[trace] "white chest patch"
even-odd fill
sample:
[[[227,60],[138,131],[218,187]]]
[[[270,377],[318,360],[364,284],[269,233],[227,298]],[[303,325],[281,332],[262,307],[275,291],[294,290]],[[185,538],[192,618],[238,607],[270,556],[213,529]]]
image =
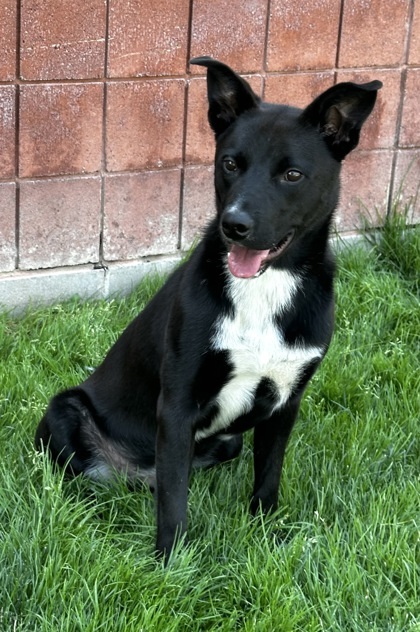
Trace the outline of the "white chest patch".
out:
[[[241,279],[230,276],[228,291],[234,305],[234,317],[224,316],[219,318],[211,343],[213,350],[228,351],[230,360],[233,365],[233,371],[229,380],[219,393],[216,400],[220,411],[213,420],[210,427],[197,432],[196,439],[200,439],[221,431],[226,428],[236,419],[252,409],[256,390],[262,378],[269,378],[277,389],[277,400],[272,411],[283,405],[288,399],[305,366],[312,360],[323,357],[324,348],[287,344],[274,320],[275,315],[281,314],[291,303],[300,283],[300,278],[286,271],[268,268],[260,277],[249,279]]]

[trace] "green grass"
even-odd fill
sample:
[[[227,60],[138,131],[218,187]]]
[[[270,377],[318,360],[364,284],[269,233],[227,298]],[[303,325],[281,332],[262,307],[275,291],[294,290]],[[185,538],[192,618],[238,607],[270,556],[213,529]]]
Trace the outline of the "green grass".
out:
[[[23,318],[0,317],[0,630],[41,632],[200,631],[291,632],[420,631],[419,544],[419,357],[420,315],[419,311],[420,229],[404,231],[397,221],[390,221],[381,240],[368,249],[352,245],[340,251],[337,287],[337,326],[331,350],[307,392],[288,450],[282,479],[280,511],[268,519],[249,517],[247,507],[252,481],[251,436],[240,459],[207,472],[196,472],[191,481],[189,547],[178,551],[167,570],[153,559],[155,524],[153,500],[149,492],[131,492],[122,480],[112,489],[93,487],[84,479],[65,481],[32,446],[34,431],[51,394],[81,380],[155,291],[158,281],[148,281],[126,300],[77,302],[29,311]]]

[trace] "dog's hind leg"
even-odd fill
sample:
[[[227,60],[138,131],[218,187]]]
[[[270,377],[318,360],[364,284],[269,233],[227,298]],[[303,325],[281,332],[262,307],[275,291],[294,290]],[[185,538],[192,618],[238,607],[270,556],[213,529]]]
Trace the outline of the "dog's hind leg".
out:
[[[218,435],[203,439],[195,443],[193,467],[202,468],[208,468],[231,460],[237,457],[241,451],[243,443],[243,438],[241,434],[233,435]]]
[[[59,394],[52,399],[48,408],[37,429],[35,437],[35,445],[38,450],[47,450],[53,461],[66,468],[67,472],[73,475],[77,475],[85,471],[90,461],[91,454],[81,436],[81,426],[91,414],[83,401],[84,397],[79,389],[72,389]]]

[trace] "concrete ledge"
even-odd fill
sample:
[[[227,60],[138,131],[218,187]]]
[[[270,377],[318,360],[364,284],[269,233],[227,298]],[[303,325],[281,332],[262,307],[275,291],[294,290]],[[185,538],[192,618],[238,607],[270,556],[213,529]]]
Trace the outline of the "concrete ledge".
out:
[[[130,293],[146,275],[169,273],[180,261],[183,253],[175,255],[127,262],[119,262],[111,263],[103,268],[96,268],[91,265],[32,271],[18,271],[0,274],[0,312],[6,311],[16,315],[29,306],[45,305],[67,300],[75,296],[85,299],[94,298],[108,298],[118,295],[124,295]],[[334,250],[338,251],[346,246],[363,243],[368,247],[367,241],[362,239],[359,233],[347,234],[333,237],[331,241]]]
[[[170,272],[182,257],[177,255],[158,259],[119,263],[112,263],[106,267],[97,269],[92,266],[79,266],[55,269],[31,271],[18,271],[11,273],[0,274],[0,311],[15,314],[19,313],[29,306],[45,305],[67,300],[77,295],[83,299],[96,298],[107,298],[117,295],[127,294],[133,290],[143,277],[149,274],[160,274]]]

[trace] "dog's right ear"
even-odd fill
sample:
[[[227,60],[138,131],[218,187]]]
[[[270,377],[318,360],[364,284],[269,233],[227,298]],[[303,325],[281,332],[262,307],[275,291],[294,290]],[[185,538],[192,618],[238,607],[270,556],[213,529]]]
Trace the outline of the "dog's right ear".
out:
[[[237,74],[228,66],[207,56],[190,59],[190,63],[196,65],[201,65],[207,68],[207,89],[209,106],[208,117],[210,125],[217,137],[222,133],[244,112],[257,107],[260,102],[260,98],[255,94],[249,84]]]

